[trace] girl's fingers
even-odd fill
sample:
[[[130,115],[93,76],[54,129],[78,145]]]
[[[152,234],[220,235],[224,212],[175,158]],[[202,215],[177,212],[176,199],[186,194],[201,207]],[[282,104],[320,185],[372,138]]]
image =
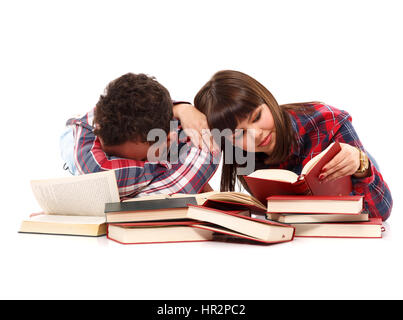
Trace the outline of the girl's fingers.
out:
[[[204,146],[203,140],[199,132],[193,129],[185,129],[185,131],[187,135],[188,136],[195,147],[202,149]]]
[[[221,152],[220,148],[217,144],[213,136],[211,136],[211,144],[212,148],[210,149],[214,156],[217,156]]]
[[[210,130],[208,129],[202,129],[201,132],[201,140],[203,145],[202,148],[204,151],[208,151],[212,152],[213,150],[212,140],[212,136]]]
[[[344,167],[329,175],[321,181],[324,182],[326,182],[335,180],[344,176],[350,175],[350,171],[349,168]]]
[[[352,162],[347,159],[345,159],[339,163],[326,174],[321,174],[319,177],[320,180],[325,182],[328,181],[334,180],[341,177],[353,174],[355,170],[353,166],[353,162]]]
[[[332,158],[327,164],[323,166],[322,170],[318,178],[322,181],[327,181],[334,180],[341,177],[354,174],[357,168],[358,163],[358,150],[354,147],[347,144],[341,143],[342,150]]]
[[[342,165],[343,167],[343,163],[345,159],[345,156],[344,156],[342,151],[341,151],[333,157],[326,165],[325,164],[321,170],[320,177],[321,178],[322,177],[323,179],[332,174],[338,170],[339,170]]]
[[[201,129],[200,131],[193,129],[185,129],[185,131],[188,136],[193,144],[193,145],[206,152],[210,152],[211,153],[215,156],[219,154],[220,153],[220,149],[218,145],[216,143],[209,129]]]

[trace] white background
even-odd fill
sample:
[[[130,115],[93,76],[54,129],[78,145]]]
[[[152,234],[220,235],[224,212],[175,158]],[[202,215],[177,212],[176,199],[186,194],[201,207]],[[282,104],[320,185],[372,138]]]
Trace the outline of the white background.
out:
[[[401,141],[403,52],[401,35],[403,29],[401,1],[211,1],[37,1],[0,2],[0,49],[1,167],[0,298],[64,298],[90,299],[94,298],[151,299],[332,299],[403,298],[402,258]],[[215,72],[223,69],[234,69],[248,73],[265,85],[281,103],[319,100],[348,111],[353,116],[353,123],[364,145],[377,160],[394,196],[394,208],[382,239],[297,239],[289,243],[261,247],[223,243],[200,243],[123,246],[101,238],[92,238],[17,234],[20,221],[39,209],[31,193],[29,180],[65,176],[59,154],[58,139],[66,119],[73,114],[86,112],[94,106],[107,83],[126,72],[145,73],[154,76],[169,89],[174,99],[191,101],[198,90]],[[218,190],[219,172],[210,183]]]

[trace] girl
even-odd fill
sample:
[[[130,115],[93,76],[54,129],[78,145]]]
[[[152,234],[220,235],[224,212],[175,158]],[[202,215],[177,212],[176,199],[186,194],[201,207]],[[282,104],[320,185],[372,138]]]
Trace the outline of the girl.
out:
[[[315,102],[280,105],[266,88],[253,78],[241,72],[227,70],[218,72],[206,83],[196,95],[194,103],[195,107],[204,114],[211,129],[230,129],[232,133],[225,138],[230,140],[232,145],[248,152],[255,152],[255,170],[266,168],[277,168],[290,170],[300,175],[302,168],[310,159],[324,150],[332,141],[339,141],[342,150],[330,161],[323,168],[319,177],[322,181],[335,179],[347,175],[351,176],[354,194],[364,195],[364,204],[371,217],[381,217],[384,221],[389,217],[392,206],[392,198],[388,187],[377,167],[376,162],[364,149],[352,125],[350,115],[346,112],[320,102]],[[235,183],[237,178],[242,182],[242,176],[236,176],[238,163],[230,164],[224,161],[221,180],[221,191],[234,191]]]

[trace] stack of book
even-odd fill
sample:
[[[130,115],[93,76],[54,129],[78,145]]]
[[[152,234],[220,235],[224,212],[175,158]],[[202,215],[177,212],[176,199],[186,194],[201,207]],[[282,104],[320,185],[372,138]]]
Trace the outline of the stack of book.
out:
[[[296,228],[295,237],[349,237],[380,238],[382,230],[382,221],[378,218],[369,218],[368,213],[363,210],[363,196],[271,196],[267,198],[267,218],[276,221],[290,224]]]
[[[351,196],[352,188],[351,177],[347,176],[331,181],[323,182],[318,179],[323,166],[341,150],[339,143],[335,142],[322,152],[314,157],[305,164],[300,175],[284,169],[268,169],[258,170],[247,176],[244,179],[250,193],[263,203],[267,202],[267,218],[279,222],[288,223],[296,228],[295,237],[380,237],[383,230],[381,218],[369,218],[368,213],[363,211],[363,196]]]
[[[214,240],[218,241],[239,242],[257,244],[269,244],[290,241],[294,239],[295,227],[274,221],[251,218],[250,210],[264,212],[265,208],[252,197],[245,194],[230,192],[226,193],[216,192],[211,192],[194,195],[161,195],[129,200],[124,202],[106,203],[105,210],[107,226],[107,238],[123,244],[205,241]]]
[[[271,221],[261,221],[250,216],[250,211],[264,213],[266,209],[260,202],[247,194],[232,192],[212,192],[193,195],[176,194],[172,195],[154,195],[143,198],[136,198],[122,202],[120,200],[114,170],[97,173],[70,177],[30,181],[33,193],[42,211],[37,213],[22,221],[19,232],[26,233],[89,236],[102,236],[107,234],[108,238],[123,243],[144,243],[202,241],[214,240],[259,243],[273,243],[289,241],[293,240],[295,228],[287,224]]]
[[[318,179],[321,168],[340,151],[340,145],[334,142],[324,151],[311,159],[304,167],[299,176],[292,172],[280,169],[270,169],[258,170],[243,178],[249,194],[237,192],[211,192],[194,195],[177,194],[171,195],[153,195],[121,202],[116,181],[114,170],[97,173],[57,179],[31,181],[33,193],[43,211],[39,214],[35,214],[22,222],[19,232],[95,236],[101,236],[107,234],[108,238],[121,243],[149,243],[216,240],[257,243],[273,243],[290,241],[297,237],[380,237],[383,229],[381,220],[372,218],[363,209],[363,196],[350,196],[352,189],[351,178],[347,176],[334,181],[322,182]]]

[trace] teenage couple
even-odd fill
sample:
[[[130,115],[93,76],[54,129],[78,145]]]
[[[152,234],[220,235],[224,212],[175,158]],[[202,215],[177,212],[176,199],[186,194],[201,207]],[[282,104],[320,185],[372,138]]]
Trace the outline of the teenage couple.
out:
[[[154,193],[198,193],[212,190],[208,183],[218,167],[222,148],[224,154],[221,181],[221,191],[234,191],[237,178],[242,183],[241,169],[251,165],[246,162],[253,160],[253,169],[272,168],[286,169],[300,174],[303,167],[310,159],[324,150],[334,141],[339,141],[342,150],[323,167],[319,179],[324,181],[351,175],[354,194],[364,195],[364,204],[371,217],[381,217],[384,221],[389,217],[392,207],[391,193],[374,159],[366,152],[351,123],[351,116],[346,112],[320,102],[310,102],[279,105],[269,90],[252,77],[237,71],[226,70],[217,72],[200,90],[195,97],[194,106],[186,102],[172,101],[168,90],[153,78],[143,74],[128,73],[110,82],[94,109],[80,118],[74,118],[67,121],[67,127],[61,139],[62,156],[71,173],[76,175],[114,169],[121,199],[148,195]],[[245,158],[228,156],[229,152],[254,156]]]

